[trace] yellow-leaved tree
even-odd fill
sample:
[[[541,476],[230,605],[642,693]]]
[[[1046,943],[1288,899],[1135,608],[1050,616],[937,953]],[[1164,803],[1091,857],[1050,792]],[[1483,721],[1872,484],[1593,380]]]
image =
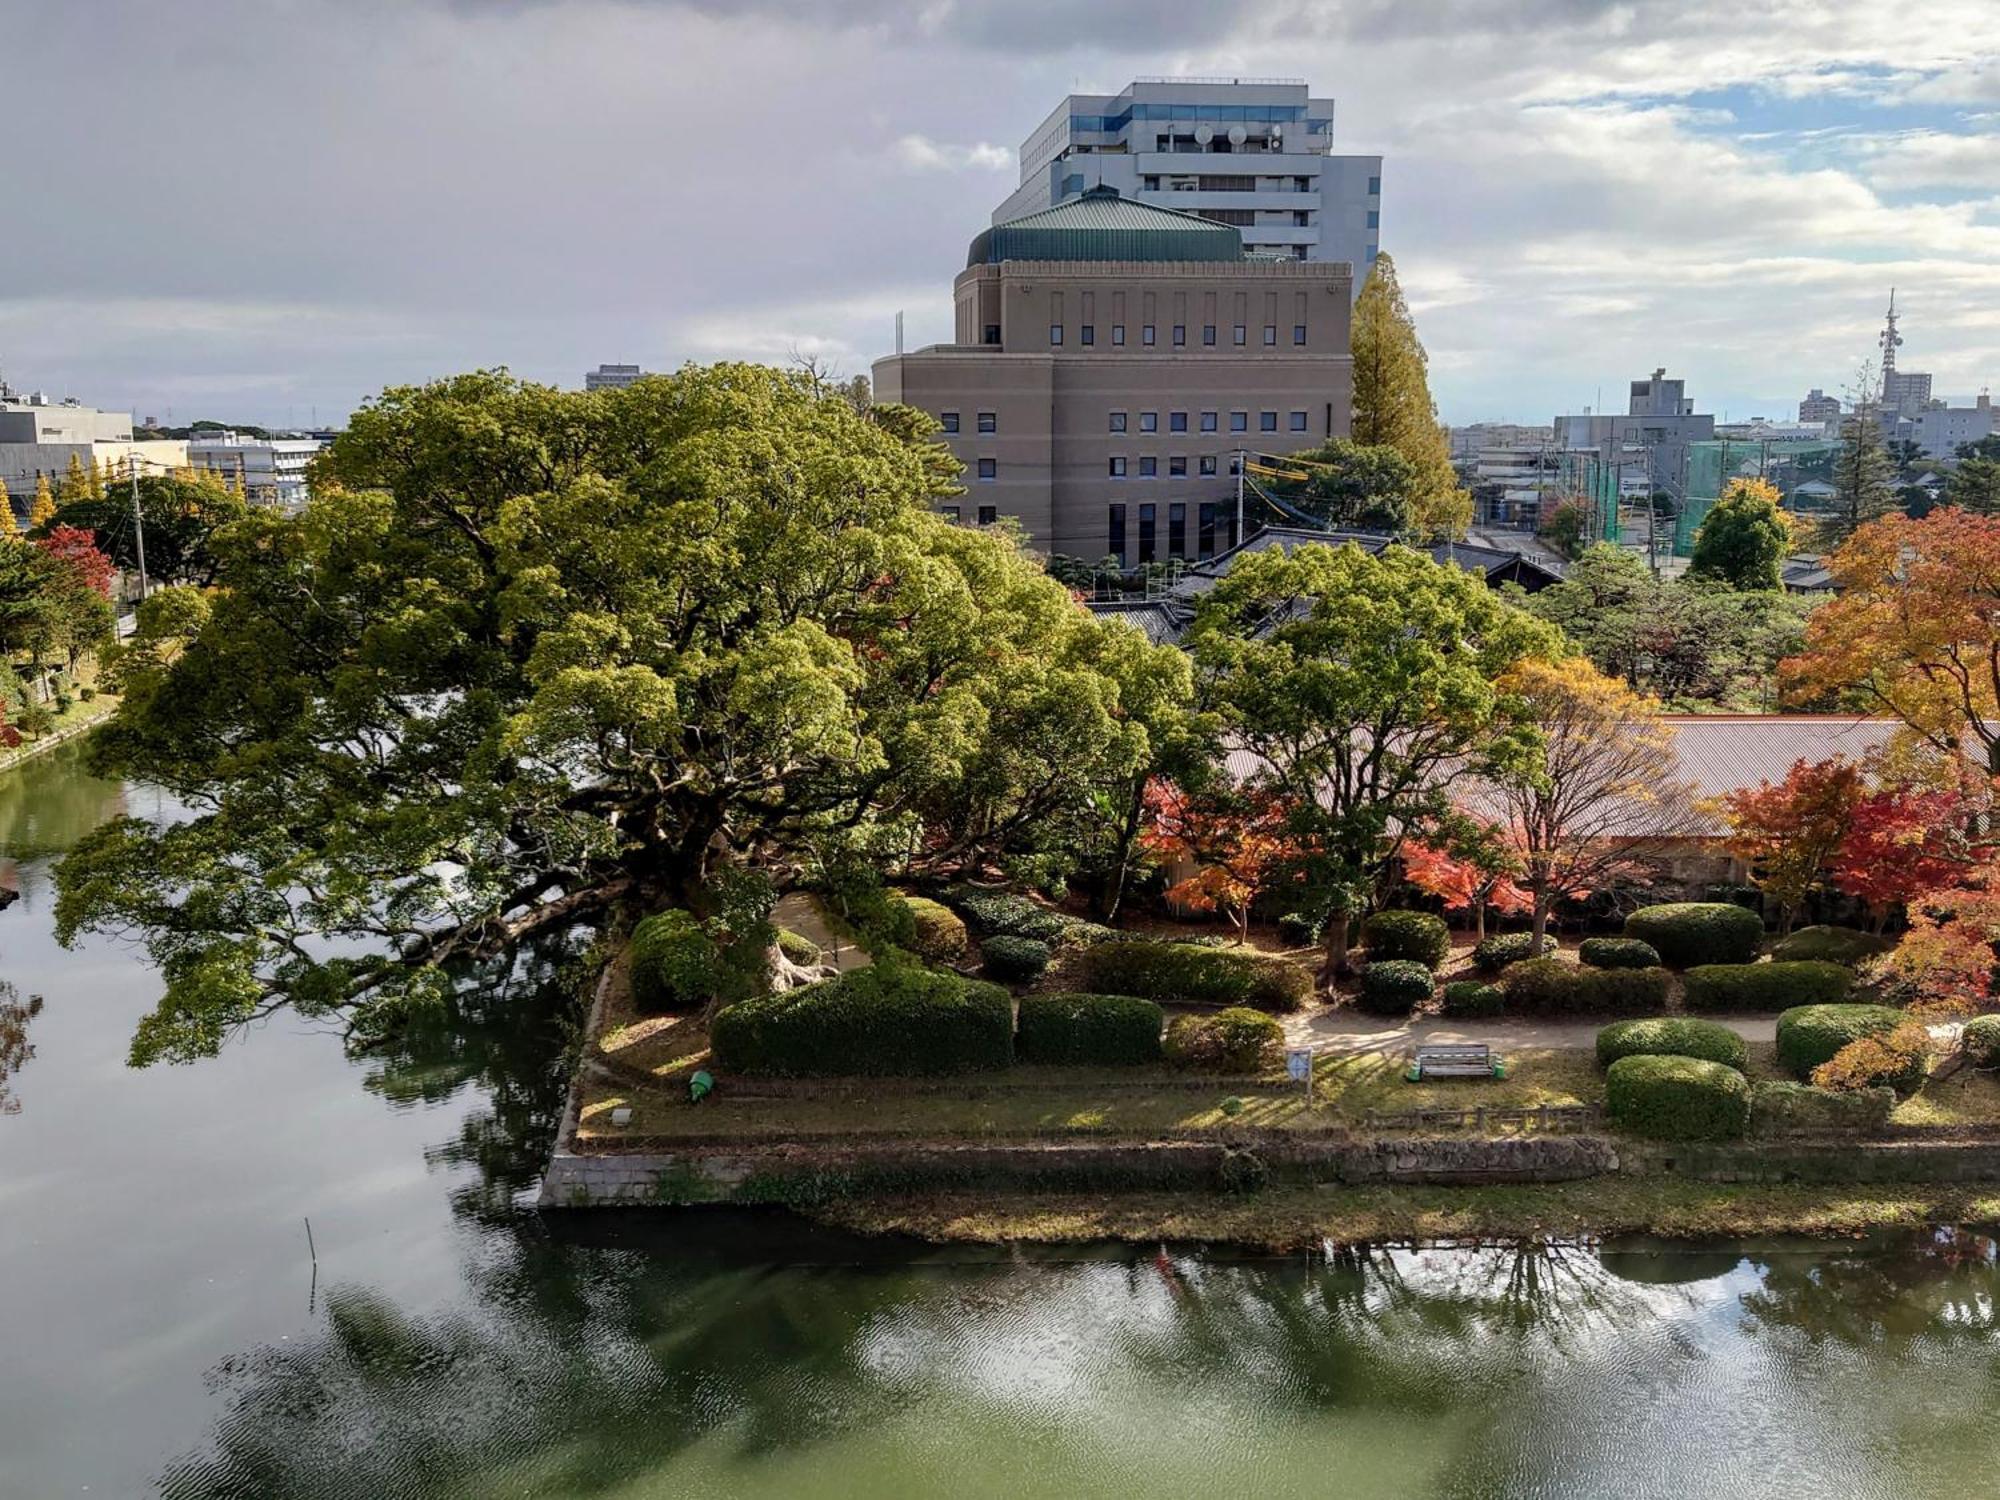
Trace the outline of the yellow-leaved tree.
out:
[[[29,524],[31,529],[40,528],[53,520],[57,509],[57,501],[46,474],[38,475],[29,513]],[[71,457],[72,464],[76,463],[75,456]]]
[[[89,499],[89,482],[79,456],[73,452],[69,456],[64,475],[58,487],[57,499],[60,504],[67,505]]]
[[[1357,443],[1387,445],[1401,454],[1417,471],[1411,498],[1412,523],[1424,535],[1461,535],[1471,518],[1471,496],[1461,488],[1450,460],[1448,432],[1440,421],[1428,386],[1427,357],[1402,294],[1392,258],[1385,253],[1376,259],[1354,309],[1351,342],[1354,370],[1352,439]]]

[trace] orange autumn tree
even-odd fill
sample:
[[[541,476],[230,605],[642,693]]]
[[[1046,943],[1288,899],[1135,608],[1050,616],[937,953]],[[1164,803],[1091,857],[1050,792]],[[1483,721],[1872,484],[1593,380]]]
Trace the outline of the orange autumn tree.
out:
[[[1810,765],[1802,758],[1795,762],[1782,782],[1775,785],[1766,780],[1726,795],[1720,805],[1730,829],[1729,851],[1751,867],[1753,882],[1781,908],[1781,934],[1790,934],[1800,905],[1824,880],[1849,831],[1854,812],[1867,794],[1860,766],[1839,757]]]
[[[1195,911],[1223,913],[1235,928],[1239,944],[1246,940],[1250,912],[1258,896],[1281,871],[1291,854],[1283,800],[1267,792],[1220,790],[1194,796],[1170,781],[1155,780],[1146,790],[1146,830],[1141,836],[1142,847],[1165,860],[1195,865],[1194,872],[1170,885],[1165,894],[1172,901]]]
[[[1439,899],[1449,911],[1470,911],[1477,939],[1485,938],[1485,916],[1489,907],[1503,915],[1518,915],[1533,911],[1533,896],[1514,879],[1522,867],[1514,842],[1498,825],[1464,814],[1464,826],[1457,837],[1407,841],[1402,851],[1403,876],[1412,887]]]

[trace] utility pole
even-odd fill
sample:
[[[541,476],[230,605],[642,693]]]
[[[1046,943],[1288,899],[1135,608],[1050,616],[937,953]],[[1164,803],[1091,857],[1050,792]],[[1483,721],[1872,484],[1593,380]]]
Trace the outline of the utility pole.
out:
[[[140,576],[140,602],[144,603],[149,591],[143,529],[143,518],[140,500],[139,477],[139,456],[133,452],[129,457],[132,508],[135,527],[135,537],[138,567]]]
[[[1235,520],[1233,544],[1240,545],[1244,539],[1244,501],[1245,471],[1247,460],[1247,452],[1240,447],[1236,452]]]

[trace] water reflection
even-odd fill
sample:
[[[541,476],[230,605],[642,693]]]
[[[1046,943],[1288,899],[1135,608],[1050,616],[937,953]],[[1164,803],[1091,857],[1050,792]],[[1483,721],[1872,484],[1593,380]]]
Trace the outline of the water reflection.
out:
[[[24,1003],[13,985],[0,979],[0,1114],[18,1113],[20,1104],[11,1091],[11,1078],[34,1054],[34,1048],[28,1037],[28,1024],[41,1011],[43,1003],[41,996],[32,996]]]

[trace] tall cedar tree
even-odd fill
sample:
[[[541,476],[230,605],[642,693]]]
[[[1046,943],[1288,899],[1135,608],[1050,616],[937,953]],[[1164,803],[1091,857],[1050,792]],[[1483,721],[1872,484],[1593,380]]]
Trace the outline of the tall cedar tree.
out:
[[[1384,253],[1373,263],[1354,309],[1351,337],[1354,372],[1352,441],[1365,445],[1388,445],[1402,454],[1415,471],[1411,502],[1411,524],[1423,535],[1461,535],[1471,517],[1471,495],[1460,488],[1450,459],[1449,440],[1428,387],[1427,358],[1399,286],[1394,260]]]
[[[1834,493],[1829,513],[1820,519],[1820,535],[1826,543],[1836,545],[1847,540],[1861,527],[1896,510],[1893,467],[1884,446],[1878,408],[1871,396],[1858,402],[1855,409],[1841,424],[1841,449],[1836,456],[1833,474]],[[1863,372],[1864,389],[1872,389],[1872,375]]]
[[[1987,515],[2000,514],[2000,459],[1973,456],[1961,459],[1946,481],[1942,497],[1944,503],[1972,513]]]
[[[1780,495],[1775,485],[1761,479],[1735,479],[1701,522],[1694,539],[1690,575],[1713,579],[1739,590],[1775,590],[1782,587],[1782,565],[1791,548],[1791,530],[1780,508]]]

